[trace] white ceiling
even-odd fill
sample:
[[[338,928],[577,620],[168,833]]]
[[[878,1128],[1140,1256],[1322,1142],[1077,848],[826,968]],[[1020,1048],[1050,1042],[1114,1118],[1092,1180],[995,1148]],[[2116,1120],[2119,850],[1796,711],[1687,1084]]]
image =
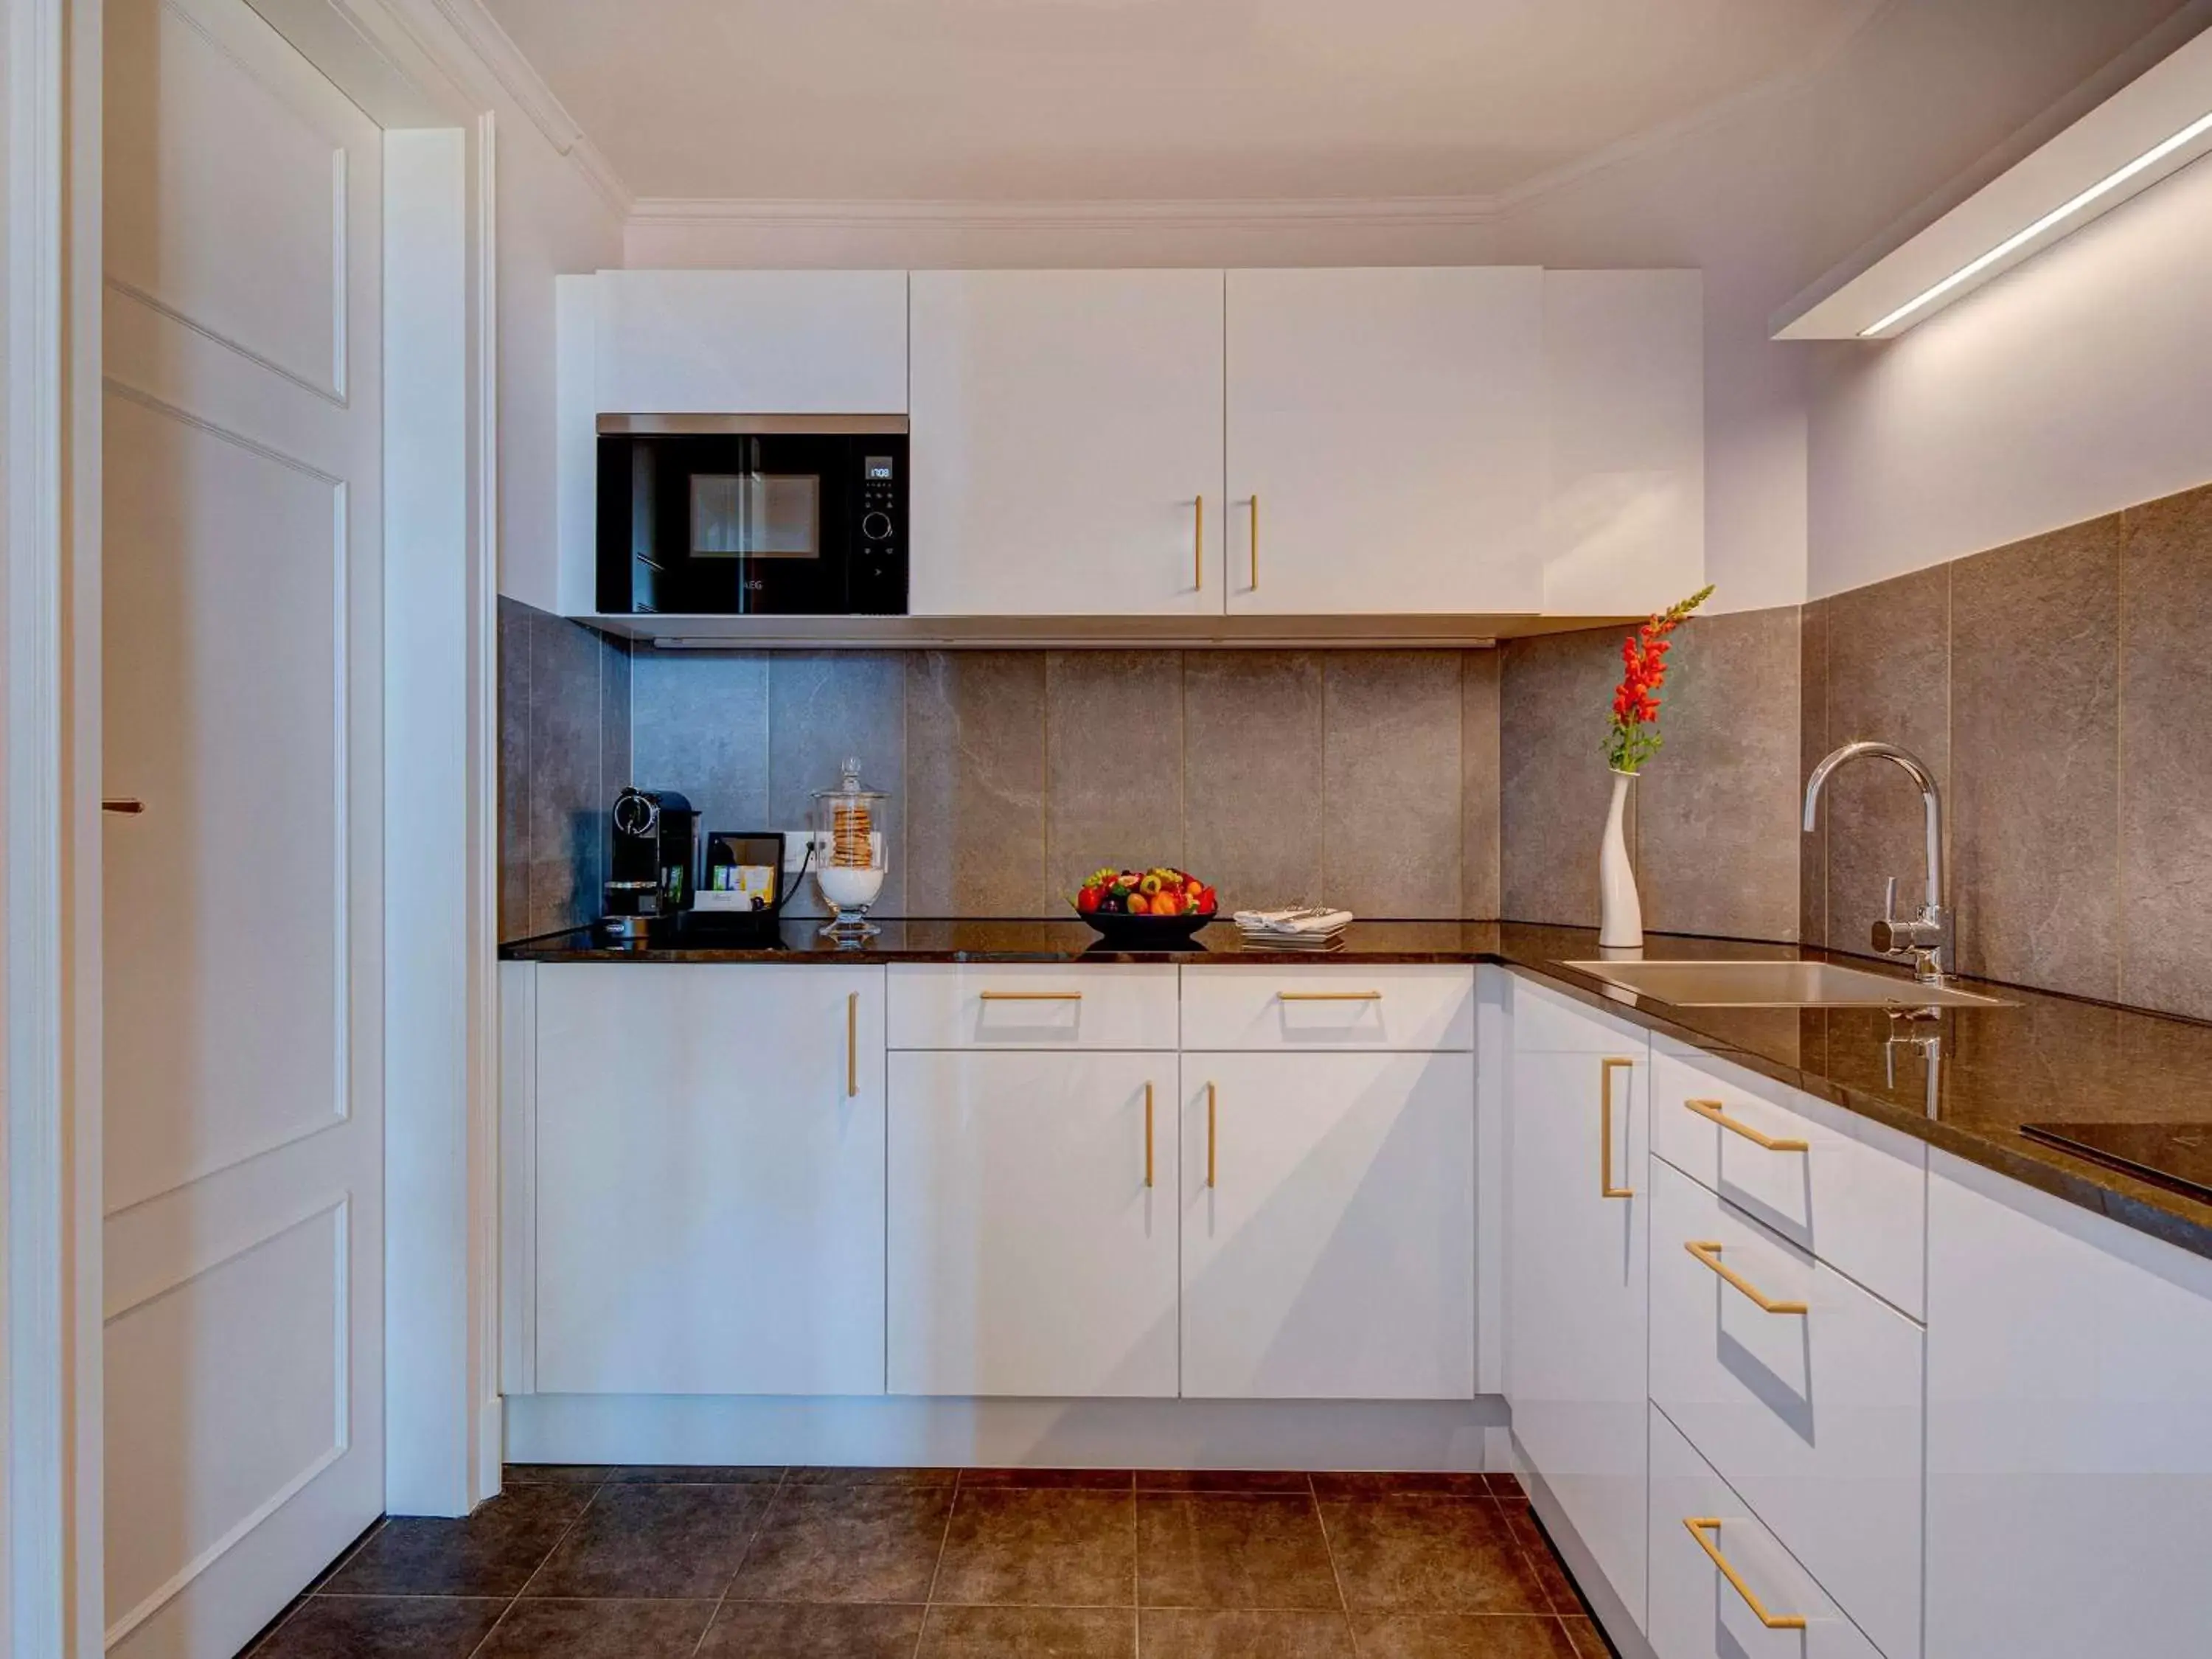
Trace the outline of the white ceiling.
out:
[[[853,200],[1139,200],[1486,196],[1509,190],[1797,65],[1874,9],[1879,0],[484,0],[489,9],[635,192],[648,197]]]

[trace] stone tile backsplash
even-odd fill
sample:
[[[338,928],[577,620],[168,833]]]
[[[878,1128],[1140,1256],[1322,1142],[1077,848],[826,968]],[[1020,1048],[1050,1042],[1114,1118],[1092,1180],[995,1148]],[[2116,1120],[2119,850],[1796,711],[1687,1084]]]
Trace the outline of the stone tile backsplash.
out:
[[[892,795],[886,910],[916,915],[1056,915],[1079,877],[1104,861],[1181,863],[1217,880],[1227,906],[1325,898],[1370,915],[1492,917],[1589,926],[1597,921],[1596,845],[1609,786],[1600,745],[1623,631],[1614,627],[1510,641],[1497,651],[1222,651],[758,653],[637,650],[501,599],[502,936],[571,927],[597,912],[607,805],[624,782],[684,790],[713,828],[797,828],[848,752]],[[1918,753],[1943,784],[1961,967],[1979,975],[2212,1019],[2212,822],[2201,754],[2212,702],[2212,486],[1799,607],[1695,619],[1679,635],[1661,754],[1644,774],[1632,832],[1648,926],[1657,930],[1807,941],[1863,952],[1889,874],[1917,899],[1922,862],[1921,802],[1901,771],[1865,763],[1837,775],[1814,836],[1799,831],[1802,780],[1820,757],[1850,738],[1882,738]]]
[[[1962,968],[1973,974],[2209,1019],[2212,1016],[2212,815],[2198,755],[2212,706],[2212,486],[1822,600],[1809,606],[1806,635],[1825,654],[1807,663],[1803,767],[1850,738],[1884,738],[1919,753],[1942,783]],[[1844,951],[1864,951],[1888,874],[1917,899],[1923,860],[1919,796],[1896,769],[1863,765],[1838,775],[1824,836],[1808,847],[1805,937]]]

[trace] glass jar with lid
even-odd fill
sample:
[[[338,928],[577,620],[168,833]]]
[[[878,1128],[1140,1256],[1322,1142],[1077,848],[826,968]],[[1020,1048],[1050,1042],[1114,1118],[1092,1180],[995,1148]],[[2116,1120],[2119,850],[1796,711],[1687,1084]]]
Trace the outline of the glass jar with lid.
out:
[[[858,757],[846,758],[838,786],[814,792],[815,882],[822,900],[833,914],[822,935],[851,941],[875,935],[880,930],[867,920],[867,912],[878,896],[887,872],[884,811],[887,793],[863,786]]]

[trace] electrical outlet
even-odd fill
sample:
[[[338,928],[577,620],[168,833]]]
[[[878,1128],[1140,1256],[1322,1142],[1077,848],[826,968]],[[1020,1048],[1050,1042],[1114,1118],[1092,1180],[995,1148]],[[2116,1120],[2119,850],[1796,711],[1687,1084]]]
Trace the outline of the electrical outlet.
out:
[[[784,868],[788,872],[796,872],[805,865],[810,845],[814,848],[813,863],[817,866],[823,862],[830,845],[830,832],[799,830],[785,831]]]

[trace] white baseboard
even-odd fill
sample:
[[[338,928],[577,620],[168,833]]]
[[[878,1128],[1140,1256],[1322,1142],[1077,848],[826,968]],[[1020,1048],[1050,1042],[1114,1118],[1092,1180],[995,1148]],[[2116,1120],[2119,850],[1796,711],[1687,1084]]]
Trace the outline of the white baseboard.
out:
[[[532,1395],[506,1400],[507,1457],[516,1462],[766,1464],[884,1466],[1468,1470],[1507,1468],[1507,1403],[1496,1395],[1450,1402],[1353,1402],[890,1398],[787,1398]]]

